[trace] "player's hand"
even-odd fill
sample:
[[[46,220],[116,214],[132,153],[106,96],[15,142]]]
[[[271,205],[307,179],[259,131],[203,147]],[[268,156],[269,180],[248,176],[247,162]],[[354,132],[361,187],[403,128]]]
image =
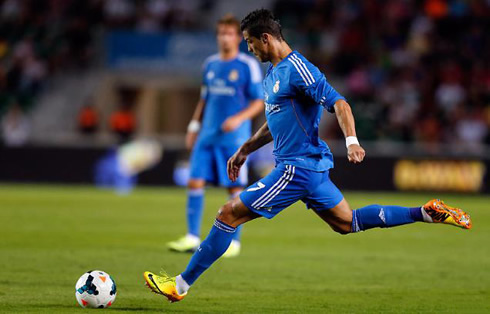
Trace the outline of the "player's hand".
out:
[[[239,127],[242,123],[243,122],[241,118],[236,116],[232,116],[228,118],[222,123],[221,127],[224,132],[229,132],[233,131]]]
[[[191,151],[196,141],[198,134],[198,132],[187,132],[186,136],[185,141],[186,148],[190,151]]]
[[[235,154],[228,160],[227,165],[227,171],[229,179],[234,183],[237,179],[239,175],[241,167],[245,162],[247,158],[247,154],[243,153],[241,149],[240,147]]]
[[[363,148],[359,145],[355,144],[351,144],[348,148],[348,158],[349,162],[351,162],[355,164],[360,163],[362,162],[365,156],[365,152]]]

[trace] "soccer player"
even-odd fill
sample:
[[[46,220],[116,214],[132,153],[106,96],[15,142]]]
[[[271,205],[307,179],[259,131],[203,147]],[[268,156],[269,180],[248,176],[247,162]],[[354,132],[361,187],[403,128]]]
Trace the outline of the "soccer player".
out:
[[[168,243],[169,249],[179,252],[194,252],[200,244],[200,236],[203,208],[205,183],[210,182],[218,184],[227,188],[231,199],[235,198],[247,184],[247,168],[243,166],[238,180],[231,181],[227,175],[226,162],[233,154],[251,135],[251,119],[263,111],[264,106],[263,101],[262,76],[259,64],[252,56],[239,52],[239,45],[242,39],[239,20],[230,15],[226,15],[217,22],[217,33],[218,53],[207,58],[203,66],[203,82],[201,90],[201,96],[189,125],[186,140],[187,149],[192,150],[190,161],[190,179],[188,185],[187,208],[187,234],[178,240]],[[238,228],[224,257],[234,257],[240,253],[240,230]]]
[[[249,154],[270,141],[274,141],[274,154],[277,162],[276,169],[219,209],[213,228],[192,257],[185,271],[176,277],[145,272],[144,277],[149,287],[155,292],[163,295],[173,302],[183,299],[196,279],[221,256],[229,244],[237,227],[259,217],[272,218],[288,206],[301,200],[335,231],[343,234],[354,233],[377,227],[385,228],[417,222],[444,223],[467,229],[471,228],[471,218],[460,209],[451,207],[436,199],[429,201],[425,205],[411,208],[398,206],[372,205],[353,210],[329,177],[329,171],[333,166],[333,157],[328,147],[318,136],[318,127],[323,108],[335,114],[346,139],[348,161],[356,164],[363,161],[365,154],[356,137],[354,120],[349,104],[327,81],[324,75],[300,53],[291,49],[283,37],[279,23],[267,9],[252,11],[241,23],[241,28],[250,51],[262,62],[270,61],[270,65],[263,83],[265,96],[267,122],[248,141],[243,144],[228,162],[228,173],[232,181],[236,179]]]

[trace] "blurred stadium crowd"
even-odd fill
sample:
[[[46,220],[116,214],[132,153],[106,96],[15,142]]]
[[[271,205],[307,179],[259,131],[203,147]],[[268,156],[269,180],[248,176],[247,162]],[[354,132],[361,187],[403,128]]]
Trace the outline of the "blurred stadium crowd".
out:
[[[283,25],[285,36],[292,45],[310,58],[347,97],[353,105],[359,133],[364,140],[389,140],[423,143],[462,143],[470,149],[481,144],[490,144],[490,24],[490,1],[482,0],[383,0],[348,1],[278,0],[271,2],[272,8]],[[17,120],[21,110],[28,110],[49,79],[62,71],[82,69],[97,62],[99,57],[94,48],[99,34],[116,29],[128,29],[147,32],[174,30],[214,30],[214,21],[203,19],[216,5],[216,0],[140,0],[92,0],[88,1],[60,0],[2,0],[0,4],[0,112],[3,116],[2,127],[4,133]],[[339,128],[332,128],[327,134],[340,137]]]
[[[156,0],[140,1],[118,0],[93,0],[89,1],[61,0],[2,0],[0,4],[0,107],[5,107],[6,103],[14,99],[24,107],[28,107],[33,102],[33,98],[40,89],[47,77],[55,75],[59,70],[80,69],[92,63],[96,57],[93,48],[95,39],[99,31],[124,28],[145,31],[153,31],[182,29],[189,30],[204,26],[199,24],[198,14],[204,14],[210,7],[211,1],[174,1]]]
[[[379,1],[307,1],[279,0],[274,6],[274,10],[289,34],[285,37],[304,41],[305,51],[316,64],[321,64],[327,76],[338,77],[345,83],[345,92],[355,107],[360,133],[364,138],[427,142],[457,142],[469,144],[489,143],[490,107],[490,23],[490,1],[438,0],[413,1],[407,0]]]

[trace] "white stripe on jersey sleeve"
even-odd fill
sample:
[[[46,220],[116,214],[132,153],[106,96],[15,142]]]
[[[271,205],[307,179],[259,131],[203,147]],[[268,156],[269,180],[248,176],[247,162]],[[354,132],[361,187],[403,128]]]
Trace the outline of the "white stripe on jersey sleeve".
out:
[[[306,85],[307,86],[311,85],[310,80],[306,78],[304,73],[302,69],[300,69],[299,64],[298,66],[297,61],[292,58],[288,58],[288,59],[293,65],[296,69],[304,81]]]
[[[298,61],[300,65],[305,71],[311,80],[312,83],[315,83],[315,80],[313,76],[310,71],[304,63],[302,59],[301,59],[297,56],[293,54],[292,57],[293,58]]]
[[[240,60],[246,63],[250,71],[251,79],[252,83],[260,83],[262,80],[262,75],[259,64],[258,63],[254,58],[243,53],[239,53],[238,58]]]

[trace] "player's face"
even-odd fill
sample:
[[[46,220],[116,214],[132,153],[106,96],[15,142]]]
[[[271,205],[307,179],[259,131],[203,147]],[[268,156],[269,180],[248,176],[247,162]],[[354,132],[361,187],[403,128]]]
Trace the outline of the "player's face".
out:
[[[228,52],[232,50],[238,49],[238,47],[242,39],[240,35],[237,31],[236,27],[230,25],[222,24],[217,26],[217,37],[218,47],[220,51]]]
[[[249,35],[246,29],[243,33],[244,38],[247,43],[248,49],[248,51],[254,54],[260,62],[266,62],[270,60],[268,56],[267,50],[267,46],[263,41],[258,38]]]

